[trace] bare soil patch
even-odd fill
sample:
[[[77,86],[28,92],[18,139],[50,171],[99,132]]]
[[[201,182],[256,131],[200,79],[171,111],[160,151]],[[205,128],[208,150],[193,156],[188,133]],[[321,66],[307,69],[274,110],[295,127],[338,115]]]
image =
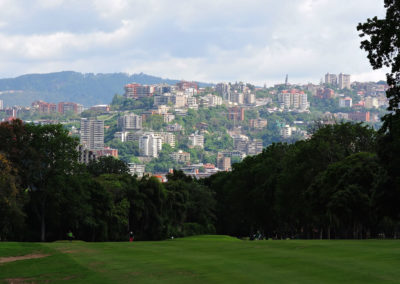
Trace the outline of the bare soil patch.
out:
[[[5,263],[12,262],[20,260],[32,259],[43,258],[51,255],[49,254],[28,254],[30,255],[18,256],[8,257],[4,257],[0,258],[0,264]],[[16,281],[15,283],[17,283]]]
[[[31,283],[36,283],[31,280],[33,279],[25,278],[8,278],[10,279],[5,279],[6,283],[10,284],[14,284]]]

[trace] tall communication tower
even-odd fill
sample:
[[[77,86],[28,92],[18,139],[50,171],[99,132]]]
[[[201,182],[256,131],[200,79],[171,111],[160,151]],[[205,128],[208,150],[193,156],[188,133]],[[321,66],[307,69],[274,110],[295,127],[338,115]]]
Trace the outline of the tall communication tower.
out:
[[[285,83],[286,87],[288,84],[288,74],[286,74]]]

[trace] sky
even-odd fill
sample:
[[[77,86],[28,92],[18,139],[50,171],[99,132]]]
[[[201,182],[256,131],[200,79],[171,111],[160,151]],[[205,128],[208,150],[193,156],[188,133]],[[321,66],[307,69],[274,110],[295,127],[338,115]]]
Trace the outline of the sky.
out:
[[[190,80],[215,83],[241,81],[258,85],[282,83],[288,73],[290,83],[318,83],[326,72],[337,74],[341,72],[352,75],[351,81],[374,81],[385,79],[384,70],[373,71],[366,57],[366,53],[359,48],[360,40],[356,27],[358,23],[375,16],[384,17],[383,0],[187,0],[0,0],[0,78],[7,78],[29,73],[45,73],[69,70],[86,73],[102,73],[123,72],[132,74],[141,72],[165,78]]]

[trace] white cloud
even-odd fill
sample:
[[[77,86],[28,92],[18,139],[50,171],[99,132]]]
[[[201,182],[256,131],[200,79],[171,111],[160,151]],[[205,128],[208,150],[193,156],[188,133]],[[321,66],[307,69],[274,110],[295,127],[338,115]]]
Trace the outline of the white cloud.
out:
[[[244,80],[259,84],[280,82],[288,72],[291,82],[317,82],[327,72],[337,73],[342,72],[353,74],[353,78],[368,78],[383,79],[382,72],[372,72],[365,55],[359,48],[359,40],[356,28],[358,22],[383,13],[383,3],[373,0],[339,0],[335,1],[321,0],[285,0],[280,1],[252,0],[245,1],[211,0],[166,1],[158,0],[39,0],[35,1],[11,0],[0,0],[0,76],[7,77],[30,72],[47,72],[65,70],[73,70],[85,72],[144,72],[165,77],[209,81],[227,81]]]

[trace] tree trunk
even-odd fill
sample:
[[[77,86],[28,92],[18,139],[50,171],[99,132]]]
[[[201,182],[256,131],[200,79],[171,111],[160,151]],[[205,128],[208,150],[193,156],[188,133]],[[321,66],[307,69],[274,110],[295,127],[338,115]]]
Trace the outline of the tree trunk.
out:
[[[327,229],[327,239],[329,239],[330,241],[331,237],[331,231],[330,224]]]
[[[45,237],[46,233],[45,214],[45,199],[43,199],[41,203],[41,242],[45,242],[46,241]]]

